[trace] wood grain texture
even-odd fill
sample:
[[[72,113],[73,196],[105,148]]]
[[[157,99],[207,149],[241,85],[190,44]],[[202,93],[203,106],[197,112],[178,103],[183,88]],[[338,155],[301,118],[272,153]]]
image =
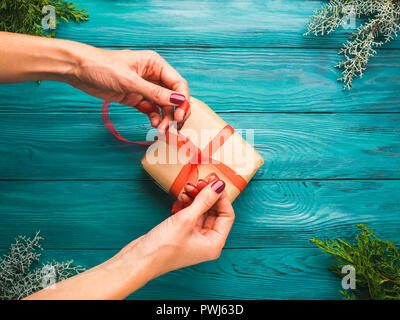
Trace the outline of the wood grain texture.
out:
[[[165,1],[161,0],[151,1],[138,1],[80,0],[79,4],[90,12],[90,23],[61,25],[58,30],[58,37],[81,41],[95,46],[174,47],[276,47],[339,48],[356,29],[345,29],[341,26],[333,35],[326,37],[303,37],[309,17],[317,9],[321,8],[324,1],[315,1],[293,0],[289,1],[277,0],[227,0],[223,1],[213,0]],[[399,48],[399,42],[393,42],[384,48]]]
[[[336,52],[352,31],[341,28],[333,35],[319,38],[303,36],[308,18],[324,2],[296,0],[287,1],[241,0],[136,1],[78,0],[79,4],[90,11],[90,22],[78,24],[60,24],[57,37],[81,41],[103,48],[155,49],[189,81],[192,95],[207,103],[235,129],[255,129],[255,146],[265,159],[265,164],[234,205],[237,218],[220,259],[170,273],[154,280],[129,298],[134,299],[208,299],[340,299],[340,281],[326,269],[333,260],[309,243],[309,237],[353,239],[356,223],[364,223],[374,228],[379,236],[400,243],[400,125],[399,91],[400,41],[395,41],[383,48],[370,62],[364,78],[356,80],[352,91],[342,91],[336,80],[341,73],[332,67],[342,58]],[[45,259],[64,260],[74,258],[77,263],[89,268],[109,258],[120,248],[149,230],[168,216],[172,200],[145,175],[139,162],[146,148],[118,142],[102,124],[100,113],[101,101],[62,83],[45,81],[40,84],[29,83],[0,86],[0,248],[2,254],[17,234],[30,235],[39,228],[45,237]],[[111,117],[119,131],[129,139],[142,141],[149,127],[145,118],[129,107],[113,105]]]
[[[236,129],[254,130],[254,143],[256,148],[264,158],[265,164],[256,174],[255,179],[371,179],[400,178],[400,114],[315,114],[306,116],[302,114],[221,114],[222,118]],[[141,167],[140,160],[147,148],[140,146],[134,146],[117,140],[104,126],[99,114],[68,113],[64,114],[3,114],[0,118],[0,153],[0,179],[39,180],[120,179],[149,179]],[[149,127],[147,118],[128,107],[123,107],[124,113],[112,112],[111,117],[121,134],[134,141],[143,141]]]
[[[264,299],[341,299],[340,291],[340,280],[329,271],[327,267],[335,261],[315,248],[300,248],[292,249],[268,248],[266,249],[245,249],[223,250],[220,259],[169,273],[151,281],[147,285],[128,297],[128,299]],[[42,258],[43,263],[53,260],[62,261],[73,259],[75,264],[88,268],[96,265],[108,259],[118,251],[112,250],[44,250]],[[2,250],[1,254],[6,251]]]
[[[267,249],[245,249],[223,250],[219,260],[205,263],[173,272],[162,276],[152,281],[132,295],[127,299],[202,299],[206,297],[210,299],[341,299],[340,291],[340,279],[335,276],[327,269],[328,265],[333,263],[333,259],[314,248],[290,249],[269,248]],[[89,250],[79,251],[48,250],[46,254],[50,258],[54,257],[63,260],[73,257],[78,264],[89,266],[96,265],[113,255],[117,251],[93,251]],[[188,286],[187,279],[191,279]]]
[[[335,51],[300,49],[255,49],[247,48],[239,49],[221,48],[205,49],[174,48],[156,50],[189,81],[192,96],[201,99],[215,110],[221,112],[392,112],[400,112],[400,101],[398,91],[400,84],[399,70],[400,60],[400,52],[382,53],[373,58],[364,77],[354,82],[355,88],[350,91],[342,91],[342,84],[335,81],[341,74],[334,67],[340,59]],[[40,86],[33,82],[24,84],[4,85],[0,86],[0,113],[60,113],[80,112],[100,113],[101,101],[65,84],[48,81],[43,81]]]
[[[14,181],[0,182],[0,204],[2,211],[0,218],[0,244],[4,249],[8,244],[7,240],[16,234],[30,234],[34,230],[41,230],[46,235],[45,248],[97,248],[118,249],[140,236],[169,216],[173,200],[151,181]],[[342,237],[348,239],[354,236],[356,223],[364,223],[376,229],[381,236],[400,242],[400,181],[252,181],[234,204],[236,220],[227,243],[227,248],[292,247],[310,247],[309,238]]]

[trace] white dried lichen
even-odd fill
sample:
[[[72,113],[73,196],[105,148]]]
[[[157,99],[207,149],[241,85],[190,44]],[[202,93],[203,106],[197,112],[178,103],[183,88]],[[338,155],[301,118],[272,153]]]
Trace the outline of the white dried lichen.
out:
[[[351,39],[347,41],[339,52],[345,57],[336,67],[342,69],[342,77],[337,80],[344,82],[343,89],[351,88],[353,79],[358,76],[362,77],[366,68],[370,57],[376,54],[375,49],[392,40],[396,37],[400,29],[400,0],[332,0],[326,4],[312,16],[310,18],[305,35],[313,35],[317,36],[330,34],[345,22],[348,18],[348,8],[351,8],[353,14],[358,18],[365,18],[368,20],[358,28],[356,32],[352,34]]]
[[[33,293],[42,289],[45,282],[46,275],[43,271],[43,267],[38,267],[41,255],[40,251],[44,249],[41,247],[40,242],[43,238],[39,236],[38,231],[32,239],[23,236],[19,236],[15,239],[15,243],[11,244],[8,254],[4,255],[0,261],[0,300],[10,300],[21,299]],[[72,266],[73,260],[60,263],[53,260],[54,261],[42,265],[51,268],[54,272],[54,281],[57,282],[63,280],[84,270],[81,266]]]

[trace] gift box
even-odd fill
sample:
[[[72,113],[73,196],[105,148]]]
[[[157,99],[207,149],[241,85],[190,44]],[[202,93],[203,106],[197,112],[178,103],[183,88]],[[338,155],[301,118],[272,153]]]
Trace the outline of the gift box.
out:
[[[160,187],[174,197],[178,197],[187,182],[196,184],[198,179],[204,178],[210,173],[215,172],[219,178],[225,181],[226,185],[225,189],[231,202],[236,199],[263,163],[263,159],[257,151],[236,132],[210,108],[204,103],[197,99],[190,97],[191,114],[179,131],[172,125],[165,136],[161,137],[148,148],[141,162],[144,169]]]

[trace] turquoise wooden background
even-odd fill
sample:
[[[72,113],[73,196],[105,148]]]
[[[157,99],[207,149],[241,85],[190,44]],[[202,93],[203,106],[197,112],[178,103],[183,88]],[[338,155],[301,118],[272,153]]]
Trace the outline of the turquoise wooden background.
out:
[[[364,223],[376,229],[379,235],[400,242],[400,103],[399,90],[400,40],[388,45],[372,60],[363,79],[355,81],[354,89],[344,92],[335,80],[340,74],[333,66],[341,59],[336,53],[351,31],[342,29],[333,35],[323,38],[303,37],[308,16],[322,4],[318,1],[250,1],[176,1],[78,0],[90,13],[90,22],[59,26],[58,37],[80,41],[104,48],[123,49],[156,49],[189,81],[192,95],[206,102],[235,128],[256,130],[255,145],[266,161],[235,205],[237,219],[219,260],[176,271],[154,280],[130,297],[134,299],[197,298],[339,299],[340,281],[326,269],[332,260],[310,244],[307,239],[314,237],[341,237],[349,239],[355,234],[354,223]],[[117,141],[103,126],[100,113],[101,101],[64,84],[51,82],[0,85],[0,209],[0,248],[3,252],[18,233],[30,235],[40,229],[44,237],[45,257],[63,260],[74,258],[77,264],[91,267],[112,256],[118,249],[147,231],[168,216],[172,201],[144,173],[138,162],[146,149]],[[115,106],[111,116],[123,134],[132,139],[141,140],[149,126],[145,117],[129,107]]]

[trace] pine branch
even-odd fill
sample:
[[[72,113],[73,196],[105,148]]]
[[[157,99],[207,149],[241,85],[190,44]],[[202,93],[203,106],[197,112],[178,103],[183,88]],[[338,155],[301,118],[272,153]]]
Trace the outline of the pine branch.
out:
[[[54,37],[56,33],[56,29],[52,31],[44,30],[40,24],[43,17],[42,8],[47,5],[51,5],[55,8],[56,16],[56,26],[62,21],[69,22],[70,20],[77,22],[87,21],[89,14],[83,9],[78,9],[78,6],[72,2],[61,0],[2,0],[0,7],[0,31],[4,31],[50,37]]]
[[[358,224],[357,226],[360,230],[352,243],[341,239],[330,239],[323,241],[316,239],[310,239],[310,241],[318,246],[322,251],[331,255],[338,263],[330,266],[330,270],[341,278],[344,276],[341,271],[343,266],[348,265],[353,266],[356,272],[356,289],[352,290],[340,290],[345,299],[400,299],[400,251],[393,242],[382,240],[375,235],[372,229],[368,229],[366,226]]]

